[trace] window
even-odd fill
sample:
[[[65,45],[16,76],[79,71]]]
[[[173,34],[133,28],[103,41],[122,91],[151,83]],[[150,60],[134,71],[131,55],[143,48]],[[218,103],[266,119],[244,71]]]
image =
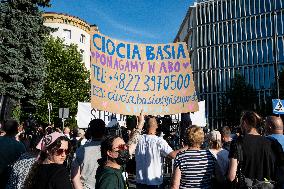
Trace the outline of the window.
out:
[[[80,49],[80,55],[81,61],[84,61],[84,50]]]
[[[85,35],[81,34],[80,37],[80,41],[81,43],[85,43]]]
[[[71,30],[66,29],[62,30],[64,31],[64,38],[67,39],[71,39]]]

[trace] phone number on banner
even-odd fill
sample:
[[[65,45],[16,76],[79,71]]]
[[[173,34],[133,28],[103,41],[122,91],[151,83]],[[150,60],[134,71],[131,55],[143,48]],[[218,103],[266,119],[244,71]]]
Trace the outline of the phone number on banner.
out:
[[[183,88],[188,88],[190,84],[190,76],[191,75],[187,74],[185,76],[181,74],[177,75],[159,76],[150,76],[146,75],[142,81],[142,77],[139,75],[128,74],[122,73],[118,74],[117,71],[113,77],[113,78],[118,81],[116,88],[119,89],[127,91],[159,91],[162,89],[166,90],[164,91],[171,90],[180,90]],[[144,84],[144,86],[141,90],[141,82],[143,87]],[[140,86],[139,88],[137,87]]]

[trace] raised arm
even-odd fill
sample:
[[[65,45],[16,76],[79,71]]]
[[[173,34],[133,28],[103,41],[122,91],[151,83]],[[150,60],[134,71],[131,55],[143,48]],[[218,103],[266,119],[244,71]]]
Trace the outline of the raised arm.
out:
[[[138,120],[138,124],[131,134],[130,138],[127,144],[128,144],[129,148],[129,152],[131,155],[134,154],[136,146],[139,140],[142,130],[142,129],[144,125],[144,118],[143,109],[138,117],[137,115]]]

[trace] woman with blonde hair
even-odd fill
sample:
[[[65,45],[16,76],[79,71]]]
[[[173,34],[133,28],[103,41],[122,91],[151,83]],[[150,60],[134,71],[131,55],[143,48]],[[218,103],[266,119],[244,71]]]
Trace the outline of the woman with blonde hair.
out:
[[[187,134],[188,149],[179,153],[176,158],[174,162],[174,171],[172,181],[171,189],[176,189],[181,188],[179,189],[192,188],[203,188],[201,189],[211,188],[211,179],[214,174],[216,161],[214,157],[209,150],[201,150],[201,146],[204,141],[204,134],[203,129],[197,126],[193,126],[188,129]]]
[[[228,151],[222,148],[222,142],[221,135],[219,131],[213,130],[208,134],[209,146],[209,150],[215,158],[217,161],[223,176],[225,177],[227,175],[228,169],[229,161],[228,157],[229,153]]]

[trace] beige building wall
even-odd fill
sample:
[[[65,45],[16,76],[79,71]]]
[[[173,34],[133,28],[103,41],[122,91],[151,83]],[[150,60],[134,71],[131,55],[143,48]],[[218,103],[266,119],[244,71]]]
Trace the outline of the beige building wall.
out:
[[[44,20],[44,25],[57,29],[57,31],[50,34],[54,37],[58,37],[64,40],[65,45],[69,45],[72,43],[77,45],[78,47],[78,51],[81,53],[82,57],[82,61],[83,61],[86,68],[88,71],[90,68],[90,31],[91,27],[95,27],[95,30],[97,30],[97,26],[92,26],[87,23],[79,18],[72,16],[64,14],[56,13],[48,13],[48,12],[43,14]]]

